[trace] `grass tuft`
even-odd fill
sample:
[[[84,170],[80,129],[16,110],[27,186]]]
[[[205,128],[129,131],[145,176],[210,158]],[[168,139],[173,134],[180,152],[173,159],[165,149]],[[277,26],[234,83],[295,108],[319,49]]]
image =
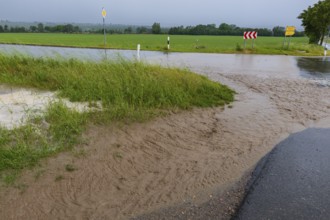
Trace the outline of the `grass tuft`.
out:
[[[94,103],[100,101],[104,108],[103,114],[109,121],[116,120],[120,120],[125,118],[140,119],[148,118],[154,114],[156,110],[174,108],[187,109],[193,106],[203,107],[221,105],[228,103],[233,101],[233,91],[227,87],[211,81],[205,77],[193,73],[187,70],[183,70],[175,68],[163,68],[159,66],[153,66],[138,62],[134,62],[121,59],[114,61],[97,63],[74,60],[62,60],[44,59],[19,56],[8,57],[0,55],[0,82],[25,87],[32,87],[47,90],[58,91],[60,96],[68,98],[73,101]]]
[[[0,128],[0,173],[10,170],[17,171],[36,165],[41,159],[63,150],[69,149],[79,142],[82,133],[88,122],[93,123],[105,123],[115,121],[142,121],[147,120],[168,110],[179,109],[188,109],[194,107],[206,107],[223,105],[232,102],[234,97],[234,91],[218,83],[210,81],[206,77],[195,74],[189,71],[175,68],[164,68],[157,66],[147,65],[143,63],[120,59],[115,61],[97,63],[93,62],[85,62],[72,59],[68,60],[60,60],[35,58],[20,56],[6,56],[0,54],[0,82],[21,87],[30,87],[58,92],[59,96],[78,102],[87,102],[96,107],[99,102],[102,106],[93,112],[85,113],[80,113],[67,107],[63,102],[50,103],[44,115],[32,118],[30,124],[11,130]],[[5,182],[11,182],[14,177],[7,175]],[[114,157],[121,159],[122,155],[117,153]],[[65,169],[71,171],[70,166]]]

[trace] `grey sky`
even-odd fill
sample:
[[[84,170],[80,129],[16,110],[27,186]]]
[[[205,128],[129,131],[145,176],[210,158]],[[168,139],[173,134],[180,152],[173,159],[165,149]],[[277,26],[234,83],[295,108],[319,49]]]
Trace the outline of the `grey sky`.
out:
[[[62,22],[89,23],[102,23],[101,10],[103,6],[107,9],[107,15],[106,23],[121,24],[150,25],[154,22],[160,22],[162,26],[168,26],[206,24],[214,23],[218,25],[223,22],[231,24],[235,24],[242,27],[267,27],[293,25],[299,27],[301,23],[297,16],[310,5],[319,1],[317,0],[216,0],[205,0],[201,1],[189,0],[163,0],[159,1],[151,0],[141,0],[137,1],[129,0],[1,0],[0,9],[0,20],[21,21]]]

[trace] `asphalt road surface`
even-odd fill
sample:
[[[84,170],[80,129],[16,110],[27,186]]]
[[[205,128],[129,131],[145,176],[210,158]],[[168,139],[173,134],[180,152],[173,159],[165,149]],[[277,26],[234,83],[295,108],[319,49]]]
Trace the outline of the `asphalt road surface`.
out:
[[[279,144],[276,147],[267,157],[260,162],[252,179],[251,186],[235,218],[234,219],[250,220],[267,219],[306,219],[310,220],[315,219],[330,219],[330,129],[310,129],[297,133],[290,136]]]

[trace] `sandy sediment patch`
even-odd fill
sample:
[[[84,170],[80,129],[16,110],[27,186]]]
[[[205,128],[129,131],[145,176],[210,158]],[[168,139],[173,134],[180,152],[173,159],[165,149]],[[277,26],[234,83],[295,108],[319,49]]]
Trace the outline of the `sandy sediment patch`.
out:
[[[56,93],[52,92],[48,92],[29,89],[25,89],[13,88],[6,86],[0,84],[0,126],[10,129],[24,125],[30,118],[35,116],[42,115],[49,104],[53,102],[58,102],[60,101],[70,108],[81,112],[86,111],[94,111],[99,110],[103,107],[100,102],[96,103],[98,107],[89,107],[88,103],[75,103],[71,102],[67,99],[61,99],[57,97]]]
[[[260,78],[251,76],[215,74],[211,77],[231,86],[238,92],[237,99],[232,106],[224,108],[195,109],[187,112],[174,113],[144,124],[123,125],[107,127],[103,126],[91,126],[84,136],[86,144],[77,148],[75,153],[69,152],[61,154],[54,158],[48,159],[42,167],[25,173],[19,183],[27,186],[22,194],[22,189],[4,188],[0,189],[0,219],[125,219],[165,207],[173,206],[189,201],[197,204],[204,201],[214,192],[223,192],[236,182],[257,163],[259,159],[272,149],[274,145],[289,134],[302,129],[329,115],[329,88],[320,87],[305,80],[291,79]],[[65,168],[68,164],[74,168],[72,172],[68,172]]]
[[[47,105],[50,101],[55,99],[55,94],[50,92],[38,92],[30,90],[20,89],[13,89],[8,87],[0,86],[0,126],[2,126],[11,129],[15,127],[19,126],[25,123],[28,118],[33,115],[37,115],[42,113]]]

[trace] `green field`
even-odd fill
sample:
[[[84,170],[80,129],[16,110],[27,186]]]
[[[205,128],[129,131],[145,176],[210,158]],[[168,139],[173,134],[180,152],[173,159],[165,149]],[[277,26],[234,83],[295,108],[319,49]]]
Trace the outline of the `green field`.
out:
[[[323,47],[308,44],[308,37],[302,37],[292,38],[289,49],[282,49],[284,37],[258,37],[254,43],[254,49],[252,49],[252,40],[248,40],[246,46],[245,50],[243,37],[237,36],[187,36],[175,35],[171,37],[171,51],[176,52],[192,52],[215,53],[242,53],[265,54],[279,54],[288,55],[311,56],[321,56],[323,53]],[[99,34],[64,34],[34,33],[0,33],[0,43],[13,44],[43,45],[69,47],[100,48],[104,47],[103,35]],[[167,44],[167,35],[140,35],[132,34],[128,35],[107,35],[107,42],[106,47],[113,49],[131,49],[135,50],[139,43],[142,50],[162,51],[166,50]]]

